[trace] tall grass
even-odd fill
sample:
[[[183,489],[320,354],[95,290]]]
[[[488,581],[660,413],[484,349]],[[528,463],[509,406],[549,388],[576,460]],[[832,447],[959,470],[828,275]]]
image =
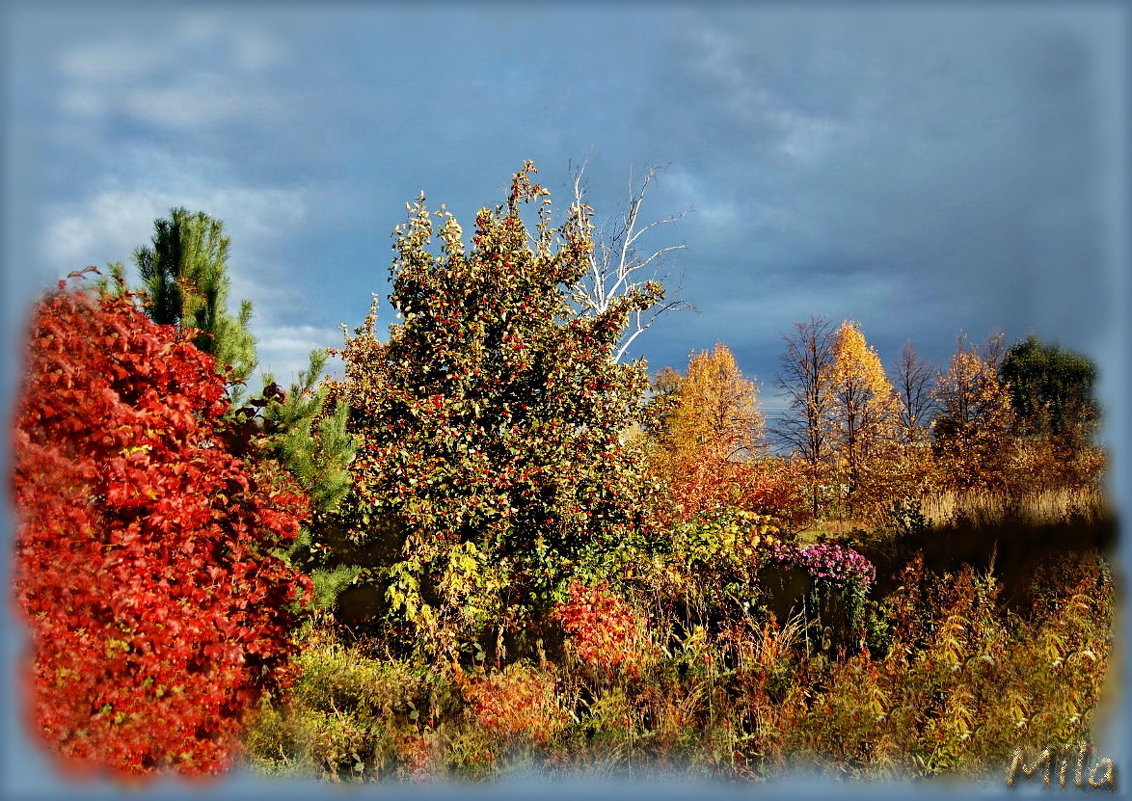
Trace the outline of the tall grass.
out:
[[[921,510],[932,528],[945,528],[962,526],[989,527],[1009,523],[1033,526],[1051,525],[1072,522],[1096,523],[1109,518],[1112,510],[1104,490],[1093,487],[1080,488],[1065,488],[1017,494],[984,490],[960,491],[945,491],[926,496],[921,502]]]
[[[840,777],[891,778],[1004,775],[1012,750],[1066,746],[1090,735],[1112,656],[1115,595],[1107,562],[1093,551],[1050,560],[1035,577],[1030,606],[1010,609],[999,600],[999,584],[992,571],[961,570],[937,575],[915,559],[902,572],[895,591],[869,602],[867,625],[847,640],[829,635],[835,621],[794,616],[778,621],[762,607],[744,615],[700,618],[647,582],[623,587],[623,605],[637,615],[643,628],[618,641],[620,664],[640,668],[608,671],[574,631],[560,659],[495,666],[424,665],[384,657],[363,643],[345,644],[327,630],[312,631],[301,661],[301,678],[288,705],[266,706],[246,739],[250,764],[263,772],[311,775],[334,781],[491,778],[512,771],[538,771],[548,775],[654,774],[669,772],[743,780],[771,777],[801,765]],[[683,591],[709,595],[718,588],[695,588],[702,575],[688,573]],[[671,573],[656,572],[655,582],[671,582]]]

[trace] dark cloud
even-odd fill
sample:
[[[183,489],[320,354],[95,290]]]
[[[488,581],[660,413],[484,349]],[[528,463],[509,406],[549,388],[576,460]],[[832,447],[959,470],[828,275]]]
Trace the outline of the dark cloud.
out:
[[[726,202],[738,222],[726,238],[708,234],[694,218],[688,222],[689,260],[697,263],[687,288],[702,306],[729,299],[709,324],[716,339],[743,339],[751,318],[771,305],[770,317],[802,319],[822,310],[859,319],[886,339],[915,338],[941,356],[961,327],[977,337],[998,326],[1019,337],[1029,330],[1084,347],[1113,331],[1113,269],[1098,244],[1104,236],[1097,189],[1107,169],[1095,146],[1106,117],[1096,69],[1097,38],[1080,26],[1017,14],[798,11],[766,13],[756,9],[690,26],[674,41],[651,87],[660,98],[642,109],[641,120],[655,138],[667,141],[671,160],[694,174],[707,204]],[[774,289],[750,294],[749,306],[734,300],[739,288],[753,285]],[[771,363],[769,350],[752,348],[760,367]]]
[[[1118,142],[1105,140],[1107,106],[1101,77],[1112,70],[1111,43],[1094,24],[1103,17],[1014,11],[878,9],[672,8],[645,15],[637,9],[413,9],[297,6],[268,15],[252,9],[148,12],[123,17],[82,15],[54,27],[25,21],[14,54],[22,121],[36,125],[35,154],[43,169],[29,187],[42,219],[17,231],[29,253],[58,203],[91,204],[107,186],[145,185],[134,154],[156,150],[185,165],[211,164],[207,178],[260,197],[302,197],[302,213],[280,223],[276,242],[255,255],[276,272],[257,276],[276,285],[265,310],[282,325],[326,327],[361,319],[371,291],[384,291],[391,230],[421,188],[467,221],[479,206],[501,198],[508,176],[528,157],[536,159],[550,188],[564,194],[567,163],[589,156],[590,199],[605,214],[623,202],[627,170],[667,163],[646,207],[658,216],[692,207],[693,213],[652,240],[658,246],[684,240],[689,247],[670,262],[684,271],[683,293],[703,313],[669,318],[638,342],[653,366],[681,363],[689,350],[723,340],[751,355],[744,368],[770,378],[789,322],[817,313],[859,319],[870,337],[895,347],[910,337],[941,361],[961,328],[978,337],[998,326],[1019,337],[1029,330],[1085,348],[1109,334],[1114,308],[1103,180]],[[178,186],[145,187],[164,197]]]

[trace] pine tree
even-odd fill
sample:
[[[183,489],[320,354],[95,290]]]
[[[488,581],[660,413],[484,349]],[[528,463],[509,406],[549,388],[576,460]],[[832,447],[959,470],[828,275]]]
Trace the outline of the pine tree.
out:
[[[327,358],[326,351],[312,351],[307,371],[300,373],[298,381],[285,393],[269,374],[263,376],[263,390],[249,397],[243,386],[256,366],[255,340],[248,329],[252,311],[251,301],[243,300],[239,315],[234,317],[226,310],[230,284],[228,273],[229,238],[224,234],[223,222],[204,213],[175,208],[168,218],[156,220],[152,246],[137,248],[133,257],[151,301],[144,308],[154,323],[198,331],[191,342],[212,357],[227,380],[231,406],[229,439],[235,449],[254,442],[253,452],[273,459],[296,479],[309,498],[314,519],[306,523],[317,527],[336,507],[350,485],[348,466],[354,456],[353,437],[346,432],[346,406],[330,402],[328,386],[319,386]],[[310,528],[306,525],[290,555],[311,570]],[[120,265],[111,265],[113,283],[124,290],[124,277]]]
[[[1093,392],[1097,376],[1096,365],[1085,356],[1066,350],[1055,344],[1048,344],[1031,334],[1024,340],[1010,347],[999,368],[1000,379],[1009,386],[1012,406],[1017,418],[1019,433],[1026,436],[1048,436],[1061,439],[1072,445],[1082,445],[1088,442],[1095,430],[1100,414]]]
[[[1017,472],[1029,488],[1037,489],[1043,485],[1058,488],[1077,485],[1094,485],[1101,474],[1105,461],[1104,451],[1092,441],[1100,419],[1100,408],[1093,393],[1097,375],[1095,364],[1086,357],[1032,336],[1010,347],[998,369],[999,376],[1008,388],[1016,422],[1015,429],[1021,457]]]
[[[171,325],[180,330],[195,329],[201,332],[192,339],[198,348],[214,357],[220,369],[230,370],[229,377],[235,387],[247,380],[256,366],[255,340],[248,328],[252,312],[252,302],[243,300],[238,315],[232,316],[227,309],[230,282],[227,263],[230,240],[224,233],[222,222],[201,212],[190,213],[184,208],[171,209],[169,217],[156,220],[152,246],[141,246],[134,252],[134,261],[151,299],[147,312],[155,323]],[[235,391],[232,397],[237,401],[242,393]]]
[[[353,437],[346,432],[347,406],[330,402],[330,387],[320,383],[328,354],[323,350],[313,350],[308,369],[299,373],[298,380],[282,398],[264,408],[264,418],[271,431],[278,434],[271,443],[272,452],[281,463],[287,466],[311,499],[313,508],[320,513],[332,513],[349,490],[351,479],[347,466],[354,453]],[[265,379],[270,387],[275,382],[269,374]]]
[[[313,350],[307,370],[301,372],[287,393],[281,390],[270,375],[264,375],[265,390],[245,407],[244,424],[263,432],[259,440],[262,451],[273,458],[293,476],[310,501],[311,515],[287,555],[290,562],[305,569],[313,579],[316,609],[328,609],[346,581],[353,579],[358,571],[328,566],[323,550],[315,546],[350,488],[352,480],[349,467],[356,453],[355,438],[346,430],[348,406],[331,397],[331,386],[325,382],[319,384],[328,354],[323,350]],[[251,418],[257,408],[261,409],[259,420]]]

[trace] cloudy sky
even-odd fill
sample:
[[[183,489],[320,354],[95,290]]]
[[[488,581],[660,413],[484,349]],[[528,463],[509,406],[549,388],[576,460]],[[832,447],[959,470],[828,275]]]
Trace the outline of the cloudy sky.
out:
[[[420,189],[467,221],[478,207],[499,202],[511,174],[529,157],[565,207],[571,163],[588,158],[589,199],[601,217],[623,205],[630,175],[663,165],[643,211],[648,218],[690,212],[647,244],[688,246],[668,260],[673,289],[697,308],[667,317],[636,344],[652,368],[684,365],[690,352],[724,341],[771,398],[784,333],[813,314],[855,319],[889,364],[909,338],[934,362],[947,361],[960,330],[977,340],[998,326],[1013,340],[1031,332],[1106,357],[1116,324],[1116,228],[1122,29],[1114,10],[1013,6],[1006,10],[854,9],[713,8],[565,5],[551,11],[506,5],[471,8],[344,5],[328,9],[300,3],[278,9],[205,6],[150,13],[140,6],[40,11],[38,6],[16,7],[9,30],[8,242],[12,307],[76,267],[124,259],[151,235],[153,220],[178,204],[222,218],[231,237],[234,294],[254,300],[263,366],[290,377],[312,347],[339,344],[341,323],[359,324],[374,292],[386,294],[392,230]],[[18,339],[19,315],[7,314],[4,330]]]
[[[571,164],[588,158],[589,201],[603,217],[624,204],[628,179],[655,164],[664,167],[646,201],[647,218],[689,212],[677,224],[658,228],[650,246],[687,245],[667,261],[680,295],[696,308],[662,319],[633,349],[653,368],[685,366],[689,353],[724,341],[772,405],[783,335],[812,315],[856,319],[888,365],[909,338],[934,363],[944,365],[961,330],[978,340],[1000,327],[1012,341],[1031,332],[1088,353],[1102,363],[1105,398],[1123,386],[1123,228],[1125,18],[1121,5],[1015,4],[997,10],[886,5],[880,7],[619,5],[429,7],[291,4],[145,6],[16,4],[3,11],[6,91],[4,369],[6,387],[18,377],[23,315],[35,294],[76,267],[125,259],[150,237],[154,219],[181,205],[222,218],[231,237],[234,295],[254,300],[262,366],[290,379],[311,348],[341,343],[340,324],[360,324],[374,292],[386,295],[392,230],[420,190],[468,223],[477,208],[501,201],[510,176],[529,157],[564,209]]]

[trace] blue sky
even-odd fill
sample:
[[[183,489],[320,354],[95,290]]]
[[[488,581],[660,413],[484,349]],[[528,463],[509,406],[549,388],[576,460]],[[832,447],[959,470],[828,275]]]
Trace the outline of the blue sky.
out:
[[[153,220],[182,205],[223,219],[231,236],[234,295],[254,300],[262,366],[289,380],[312,348],[341,344],[340,324],[360,324],[374,291],[385,297],[392,230],[420,189],[455,212],[467,231],[476,208],[501,201],[511,174],[529,157],[565,209],[570,164],[588,158],[589,200],[602,218],[623,205],[629,174],[664,165],[644,208],[647,218],[689,211],[678,223],[658,229],[651,245],[685,244],[668,262],[682,297],[697,308],[660,320],[632,350],[653,368],[685,366],[689,352],[727,342],[772,409],[783,335],[813,314],[856,319],[889,366],[909,338],[935,364],[945,366],[960,330],[979,340],[998,327],[1013,341],[1031,332],[1082,351],[1102,364],[1102,395],[1110,401],[1110,441],[1125,419],[1114,402],[1124,387],[1125,125],[1126,19],[1122,5],[1018,4],[1000,7],[765,5],[597,4],[447,6],[344,4],[120,6],[97,2],[84,5],[13,3],[2,13],[6,54],[4,382],[18,381],[23,315],[35,294],[76,267],[125,259],[151,236]]]
[[[154,12],[139,6],[16,7],[10,18],[8,179],[11,304],[21,302],[75,267],[127,258],[151,234],[153,219],[179,204],[223,218],[231,237],[234,295],[253,299],[263,366],[286,378],[303,365],[309,348],[341,343],[340,323],[359,324],[374,292],[386,294],[391,231],[420,189],[468,223],[476,208],[501,201],[509,176],[529,157],[565,207],[570,163],[588,158],[589,198],[601,217],[623,205],[629,173],[665,165],[647,200],[646,217],[690,211],[679,223],[658,229],[651,245],[686,244],[667,262],[682,296],[696,307],[659,322],[633,349],[655,368],[684,365],[690,352],[725,341],[771,402],[783,335],[812,313],[857,320],[889,364],[907,338],[936,363],[946,362],[961,329],[977,340],[999,326],[1014,340],[1032,332],[1105,358],[1117,322],[1115,237],[1123,32],[1115,10],[1014,6],[1006,9],[828,8],[637,6],[480,7],[319,6],[297,3],[279,7],[206,5]],[[20,321],[7,314],[6,333],[18,339]]]

